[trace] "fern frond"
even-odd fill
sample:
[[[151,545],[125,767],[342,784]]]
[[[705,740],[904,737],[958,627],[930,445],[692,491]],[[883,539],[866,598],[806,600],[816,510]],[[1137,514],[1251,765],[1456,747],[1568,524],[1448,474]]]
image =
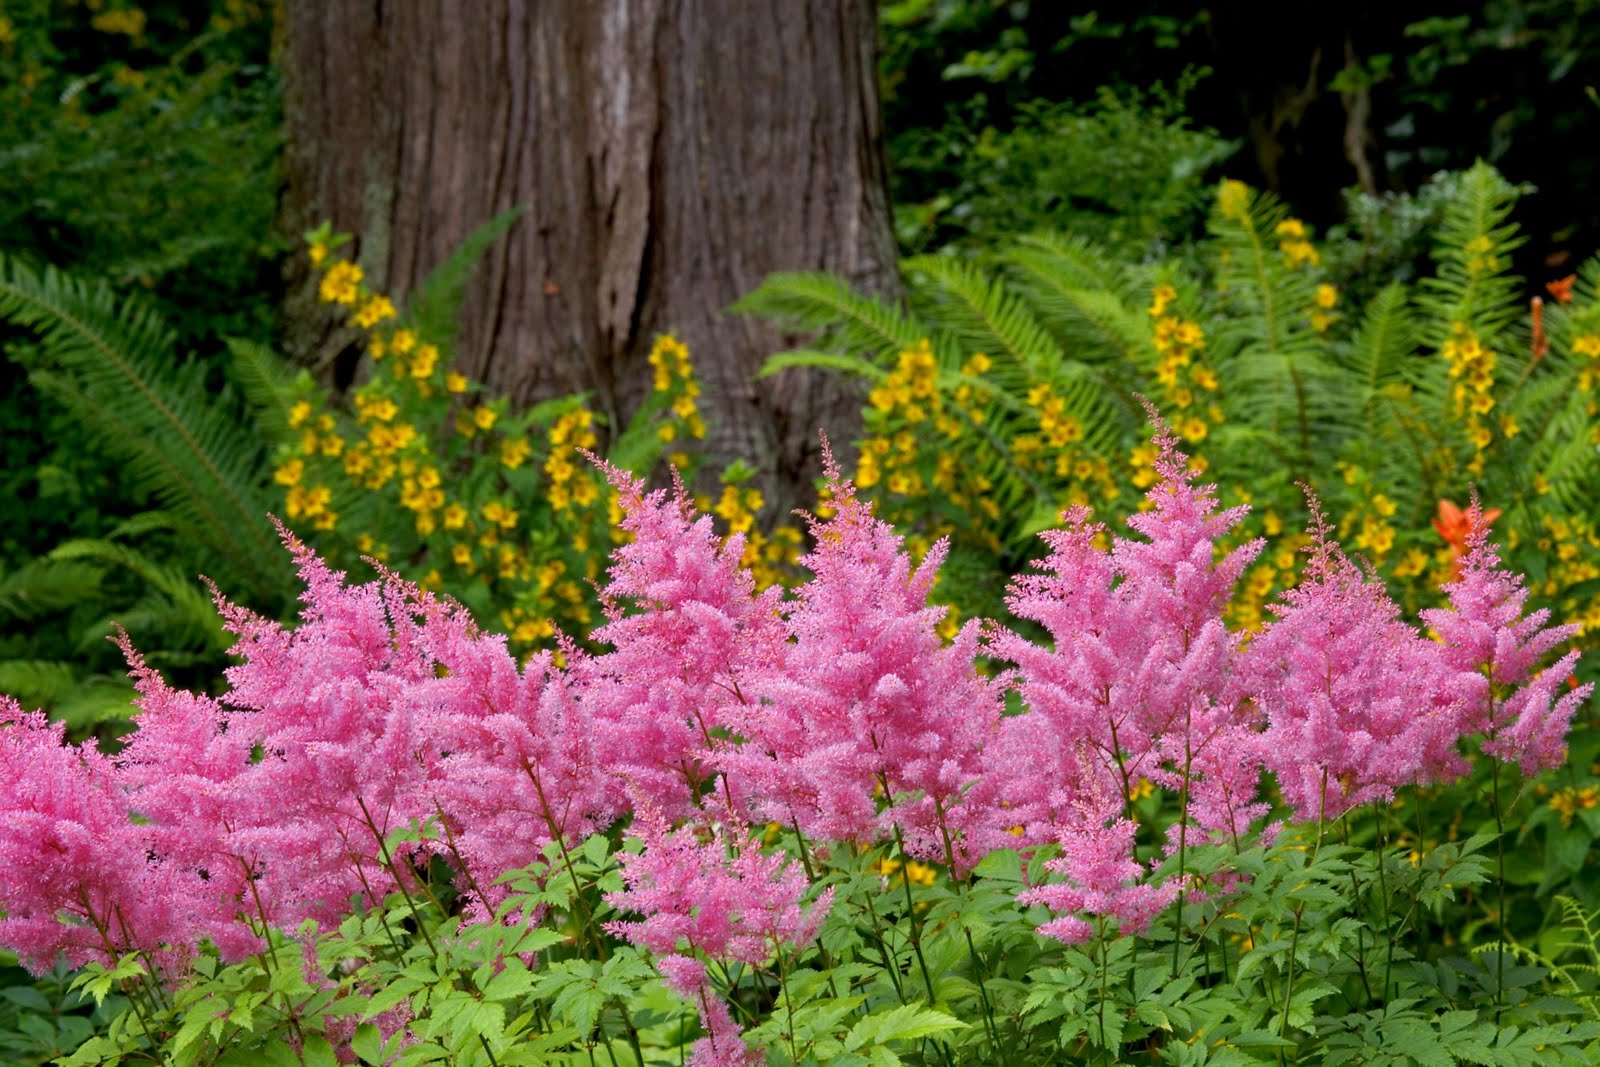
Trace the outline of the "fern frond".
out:
[[[1436,273],[1422,280],[1419,303],[1429,315],[1424,335],[1431,347],[1439,348],[1458,327],[1472,331],[1482,343],[1498,350],[1506,346],[1506,329],[1518,314],[1520,280],[1510,273],[1511,253],[1524,243],[1516,224],[1509,220],[1519,192],[1490,165],[1480,160],[1463,176],[1441,219],[1434,254]]]
[[[42,558],[31,560],[0,578],[0,616],[8,616],[22,622],[29,622],[51,613],[64,610],[98,594],[101,581],[101,569],[92,563]]]
[[[787,272],[770,275],[759,287],[730,306],[729,311],[762,317],[790,329],[821,332],[829,345],[845,351],[871,354],[875,359],[884,360],[928,337],[932,331],[899,308],[881,299],[857,294],[843,278],[823,272]]]
[[[294,367],[269,347],[246,339],[228,337],[226,344],[230,354],[229,379],[240,391],[261,431],[272,439],[285,439],[290,431],[290,411],[293,404],[292,383],[297,373]]]
[[[792,350],[773,354],[765,361],[757,373],[757,378],[766,378],[786,369],[799,367],[820,368],[846,373],[876,381],[886,378],[886,372],[875,364],[855,356],[839,353],[810,350]]]
[[[1004,259],[1018,279],[1018,286],[1063,350],[1074,358],[1088,362],[1110,361],[1132,366],[1137,362],[1137,354],[1149,344],[1151,335],[1148,315],[1130,306],[1121,295],[1091,279],[1083,278],[1073,262],[1052,252],[1023,248],[1010,252]]]
[[[219,650],[227,646],[212,601],[197,577],[178,565],[158,562],[134,548],[117,542],[97,539],[78,539],[65,542],[53,549],[48,558],[57,561],[92,561],[133,575],[159,600],[155,614],[167,625],[203,634],[210,645]]]
[[[71,663],[59,661],[30,659],[0,660],[0,691],[14,698],[25,707],[49,708],[71,693],[79,684],[78,669]]]
[[[1274,466],[1285,464],[1299,476],[1307,476],[1314,455],[1348,418],[1336,408],[1350,393],[1348,375],[1330,358],[1324,342],[1309,320],[1321,276],[1309,267],[1292,265],[1279,247],[1279,226],[1288,220],[1287,210],[1270,194],[1242,190],[1219,198],[1208,225],[1220,248],[1216,284],[1228,314],[1221,318],[1212,346],[1226,387],[1223,395],[1235,401],[1229,409],[1229,422],[1263,431],[1262,440],[1274,444],[1269,452],[1240,454],[1272,458]]]
[[[127,679],[93,676],[81,680],[51,705],[51,717],[65,723],[69,734],[78,735],[95,732],[109,725],[129,722],[136,709],[134,704],[137,694]]]
[[[136,300],[121,298],[105,284],[73,278],[50,269],[37,273],[8,258],[0,257],[0,319],[31,330],[40,340],[46,366],[33,375],[38,384],[74,412],[183,526],[186,538],[207,553],[213,565],[246,579],[254,595],[270,598],[286,585],[287,568],[266,517],[264,458],[259,444],[226,405],[207,388],[203,367],[196,364],[173,366],[173,336],[154,313]]]
[[[944,330],[964,349],[1008,360],[1037,380],[1046,379],[1065,357],[1060,347],[1040,323],[1026,303],[1007,290],[1004,281],[963,260],[943,255],[927,255],[910,258],[901,264],[908,277],[919,283],[913,286],[914,302],[926,319]]]
[[[527,209],[520,205],[500,213],[470,233],[444,261],[437,265],[408,297],[407,319],[423,336],[436,344],[447,361],[453,357],[460,324],[460,310],[465,299],[467,284],[474,270],[491,245],[509,230]]]

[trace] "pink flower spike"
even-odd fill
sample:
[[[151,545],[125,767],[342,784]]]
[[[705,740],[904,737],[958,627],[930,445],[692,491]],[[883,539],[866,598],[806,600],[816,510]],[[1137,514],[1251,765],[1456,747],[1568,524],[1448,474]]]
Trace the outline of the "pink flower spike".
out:
[[[1450,607],[1422,612],[1422,619],[1440,636],[1443,664],[1451,673],[1451,683],[1465,710],[1464,732],[1481,734],[1483,751],[1502,761],[1516,763],[1527,776],[1560,765],[1566,758],[1566,736],[1573,717],[1594,691],[1588,683],[1556,695],[1579,661],[1579,653],[1572,650],[1544,668],[1539,666],[1554,650],[1578,634],[1579,625],[1548,625],[1549,611],[1542,609],[1524,615],[1528,593],[1521,575],[1504,569],[1475,496],[1467,514],[1466,553],[1458,560],[1458,578],[1445,586]]]

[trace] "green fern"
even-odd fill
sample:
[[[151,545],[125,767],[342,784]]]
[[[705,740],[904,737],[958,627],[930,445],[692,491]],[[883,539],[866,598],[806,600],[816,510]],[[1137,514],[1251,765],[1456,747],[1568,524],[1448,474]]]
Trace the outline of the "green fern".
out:
[[[259,430],[273,439],[286,439],[291,430],[290,412],[293,405],[293,382],[304,371],[296,372],[289,363],[267,346],[246,339],[230,338],[226,342],[230,356],[229,367],[229,381],[239,389]]]
[[[1278,247],[1277,227],[1288,219],[1288,211],[1270,194],[1252,191],[1224,211],[1221,196],[1208,225],[1216,243],[1216,286],[1225,314],[1213,321],[1219,322],[1212,348],[1226,383],[1225,406],[1233,435],[1250,429],[1252,441],[1268,446],[1264,452],[1246,451],[1270,462],[1269,467],[1307,479],[1315,456],[1327,447],[1340,426],[1339,398],[1351,395],[1349,378],[1329,356],[1325,344],[1310,320],[1321,276],[1313,267],[1291,265]]]
[[[266,516],[270,506],[261,444],[230,408],[228,400],[209,390],[203,365],[173,360],[174,337],[154,313],[136,300],[119,297],[107,284],[69,277],[50,268],[38,273],[9,258],[0,257],[0,319],[31,330],[41,341],[42,363],[30,376],[38,386],[81,419],[111,453],[124,461],[140,487],[156,495],[204,566],[265,601],[275,600],[287,583],[287,564]]]
[[[1511,253],[1525,242],[1511,216],[1520,191],[1482,160],[1464,175],[1441,220],[1434,253],[1436,272],[1420,282],[1419,305],[1428,313],[1424,340],[1437,350],[1458,326],[1472,330],[1484,344],[1499,350],[1507,343],[1506,330],[1519,313],[1520,280],[1510,273]]]
[[[789,272],[770,275],[758,288],[732,305],[730,311],[762,317],[799,331],[821,332],[827,348],[858,353],[883,363],[928,335],[927,328],[890,303],[855,293],[847,281],[831,274],[810,272]]]
[[[0,615],[25,623],[65,610],[82,601],[95,598],[100,592],[102,572],[99,567],[85,561],[65,561],[43,558],[30,561],[0,577]]]
[[[984,352],[1015,367],[1034,380],[1047,380],[1066,357],[1023,300],[1014,295],[1002,281],[970,263],[950,256],[927,256],[909,258],[902,265],[913,284],[912,303],[927,321],[948,334],[967,352]]]

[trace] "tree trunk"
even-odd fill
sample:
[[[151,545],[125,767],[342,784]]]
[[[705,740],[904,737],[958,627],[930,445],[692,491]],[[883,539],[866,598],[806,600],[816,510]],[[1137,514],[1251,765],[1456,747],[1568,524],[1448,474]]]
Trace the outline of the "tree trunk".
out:
[[[775,270],[827,269],[875,290],[893,285],[895,254],[889,219],[875,71],[874,0],[398,0],[304,0],[289,4],[284,60],[290,147],[287,219],[298,231],[326,218],[358,238],[358,258],[374,285],[402,299],[475,228],[505,209],[522,204],[529,210],[485,258],[469,287],[458,357],[459,367],[520,404],[582,389],[620,427],[651,388],[645,356],[657,331],[672,331],[689,346],[702,382],[714,459],[742,457],[775,478],[780,505],[807,503],[819,429],[845,440],[856,431],[857,406],[839,379],[793,371],[756,383],[752,373],[784,340],[763,324],[722,311]]]

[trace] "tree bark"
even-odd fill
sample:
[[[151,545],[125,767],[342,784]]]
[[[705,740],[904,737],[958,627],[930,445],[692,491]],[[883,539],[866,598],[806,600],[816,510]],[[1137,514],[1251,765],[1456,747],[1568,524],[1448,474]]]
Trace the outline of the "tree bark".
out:
[[[827,269],[871,290],[894,285],[895,253],[888,209],[875,70],[875,4],[868,0],[301,0],[288,5],[284,63],[289,140],[287,219],[298,231],[325,219],[358,237],[358,258],[373,284],[402,299],[475,228],[505,209],[524,204],[528,211],[486,257],[468,290],[458,367],[519,404],[583,389],[614,426],[622,425],[651,388],[645,356],[657,331],[672,331],[689,346],[700,375],[714,459],[742,457],[776,478],[780,504],[808,503],[819,429],[846,440],[856,431],[857,406],[839,379],[794,370],[756,383],[753,372],[784,340],[763,324],[722,311],[775,270]]]

